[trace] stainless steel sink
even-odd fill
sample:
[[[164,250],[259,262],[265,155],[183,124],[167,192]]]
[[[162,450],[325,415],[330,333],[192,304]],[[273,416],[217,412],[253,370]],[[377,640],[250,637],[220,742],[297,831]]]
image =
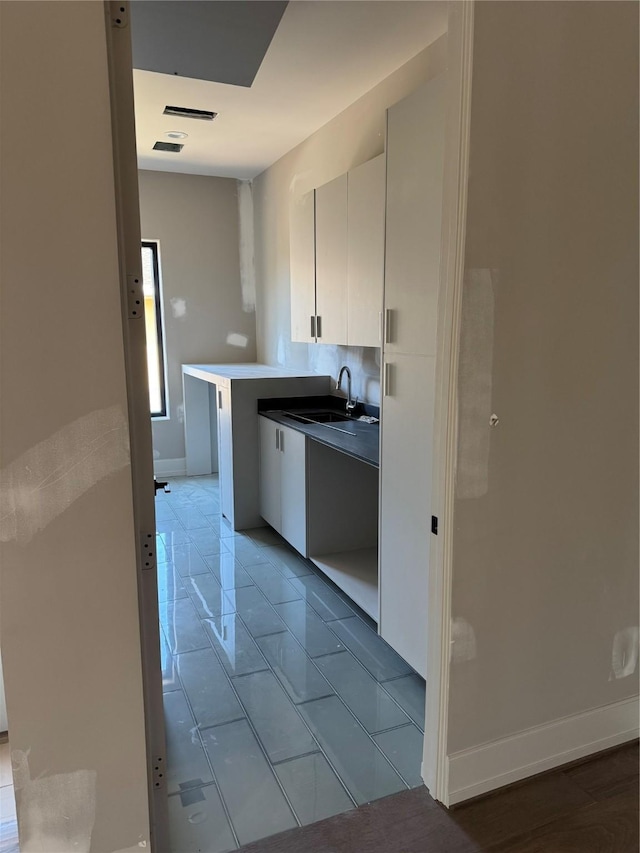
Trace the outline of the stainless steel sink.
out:
[[[353,420],[350,416],[332,411],[328,411],[310,412],[305,414],[283,411],[282,414],[291,419],[299,423],[306,424],[316,424],[328,427],[350,435],[356,435],[356,433],[332,425],[336,423],[345,423]]]
[[[335,423],[349,421],[353,419],[349,416],[341,413],[330,411],[326,411],[307,415],[310,419],[318,423]]]

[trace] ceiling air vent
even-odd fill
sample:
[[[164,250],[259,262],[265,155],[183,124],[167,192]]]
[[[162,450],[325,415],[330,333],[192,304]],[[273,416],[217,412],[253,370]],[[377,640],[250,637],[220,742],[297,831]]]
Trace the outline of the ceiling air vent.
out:
[[[153,150],[160,151],[179,153],[184,146],[183,144],[170,142],[161,141],[157,141],[153,146]]]
[[[189,118],[211,121],[218,115],[216,112],[176,106],[166,106],[162,114],[176,117]]]

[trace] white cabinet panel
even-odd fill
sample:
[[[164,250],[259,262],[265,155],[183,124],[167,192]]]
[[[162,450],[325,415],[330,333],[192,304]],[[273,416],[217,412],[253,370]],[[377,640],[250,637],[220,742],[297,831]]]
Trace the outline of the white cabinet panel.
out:
[[[307,510],[306,471],[306,439],[304,434],[280,426],[280,439],[279,444],[281,456],[280,482],[281,486],[281,535],[298,551],[306,557],[307,551]]]
[[[437,313],[441,239],[445,106],[445,79],[440,75],[388,110],[387,144],[386,258],[385,263],[385,351],[431,355],[436,353]]]
[[[347,211],[348,233],[347,264],[348,336],[349,346],[377,347],[381,346],[380,333],[380,313],[382,309],[382,296],[384,281],[384,230],[385,208],[385,155],[381,154],[349,172]]]
[[[382,402],[380,519],[380,618],[379,629],[382,637],[422,675],[426,673],[428,581],[431,516],[431,493],[434,398],[435,380],[435,357],[413,356],[391,354],[384,359],[385,395]]]
[[[383,304],[385,204],[385,155],[383,154],[348,172],[348,254],[347,267],[348,321],[348,342],[350,346],[381,347],[380,330],[380,314]]]
[[[307,478],[306,439],[304,434],[280,425],[264,417],[259,417],[260,451],[259,503],[261,516],[295,548],[303,555],[307,556]]]
[[[293,202],[290,219],[290,292],[291,314],[291,340],[299,342],[315,342],[315,316],[316,312],[315,287],[315,191],[313,190]]]
[[[281,465],[279,443],[279,426],[273,421],[260,416],[259,421],[260,449],[260,481],[259,500],[260,514],[271,526],[280,532],[282,519],[281,506]]]
[[[233,453],[231,407],[231,396],[230,387],[218,386],[217,390],[218,396],[218,457],[221,504],[221,512],[233,525],[234,521],[233,478]]]
[[[345,174],[316,189],[316,292],[317,338],[319,343],[347,344],[347,175]]]

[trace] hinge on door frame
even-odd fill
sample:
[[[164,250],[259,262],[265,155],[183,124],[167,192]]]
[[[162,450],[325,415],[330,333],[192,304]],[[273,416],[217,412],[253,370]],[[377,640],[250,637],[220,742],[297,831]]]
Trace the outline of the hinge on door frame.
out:
[[[166,788],[166,762],[163,755],[157,755],[152,757],[152,763],[151,765],[152,769],[153,789]]]
[[[137,275],[127,275],[127,287],[128,319],[138,319],[144,316],[144,303],[143,284],[142,277]]]
[[[122,0],[119,2],[114,2],[110,2],[110,17],[112,26],[118,28],[124,28],[128,26],[128,4]]]
[[[156,555],[155,534],[147,532],[141,534],[140,541],[140,549],[142,570],[154,570],[156,567]]]

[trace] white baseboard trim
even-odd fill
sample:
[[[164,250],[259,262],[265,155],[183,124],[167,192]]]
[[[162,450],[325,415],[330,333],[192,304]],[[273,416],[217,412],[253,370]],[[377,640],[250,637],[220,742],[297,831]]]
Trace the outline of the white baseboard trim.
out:
[[[171,477],[186,476],[186,458],[179,458],[175,459],[160,459],[154,460],[154,476],[162,478]]]
[[[487,744],[461,751],[449,756],[449,796],[447,805],[452,805],[531,776],[636,738],[639,733],[639,698],[635,697],[554,721]]]

